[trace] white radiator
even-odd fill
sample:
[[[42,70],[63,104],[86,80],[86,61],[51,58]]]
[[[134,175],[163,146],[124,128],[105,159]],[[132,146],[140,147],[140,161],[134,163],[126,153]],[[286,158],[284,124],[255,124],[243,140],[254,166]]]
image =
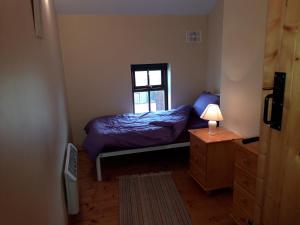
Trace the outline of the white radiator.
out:
[[[64,173],[66,190],[66,194],[68,213],[71,215],[78,214],[79,212],[79,201],[78,188],[77,171],[78,155],[76,147],[73,144],[69,143],[67,147],[66,157]]]

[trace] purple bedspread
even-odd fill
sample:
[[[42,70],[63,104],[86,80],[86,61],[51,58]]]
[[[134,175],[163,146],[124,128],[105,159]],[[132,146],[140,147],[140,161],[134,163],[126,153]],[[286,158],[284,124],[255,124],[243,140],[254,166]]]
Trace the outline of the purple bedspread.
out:
[[[116,148],[121,149],[127,149],[152,146],[167,144],[174,142],[186,127],[192,107],[187,105],[168,111],[162,111],[140,114],[125,114],[114,116],[110,116],[100,117],[92,120],[87,124],[85,128],[87,135],[83,145],[84,148],[92,159],[95,159],[99,153],[103,152],[107,149],[112,149]]]

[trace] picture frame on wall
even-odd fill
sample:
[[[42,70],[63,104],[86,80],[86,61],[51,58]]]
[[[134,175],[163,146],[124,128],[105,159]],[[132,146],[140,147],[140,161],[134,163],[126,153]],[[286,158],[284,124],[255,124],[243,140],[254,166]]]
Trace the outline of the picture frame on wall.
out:
[[[34,26],[35,32],[35,36],[40,39],[44,38],[43,37],[43,32],[42,15],[42,5],[41,0],[31,0],[32,9],[33,17]]]

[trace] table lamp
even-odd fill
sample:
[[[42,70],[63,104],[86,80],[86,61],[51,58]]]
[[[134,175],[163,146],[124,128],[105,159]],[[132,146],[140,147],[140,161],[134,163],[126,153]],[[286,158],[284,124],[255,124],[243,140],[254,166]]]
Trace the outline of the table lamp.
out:
[[[217,121],[222,121],[223,119],[223,117],[219,107],[217,104],[209,104],[204,111],[200,117],[201,118],[205,120],[209,120],[208,124],[209,128],[209,135],[213,135],[216,133]]]

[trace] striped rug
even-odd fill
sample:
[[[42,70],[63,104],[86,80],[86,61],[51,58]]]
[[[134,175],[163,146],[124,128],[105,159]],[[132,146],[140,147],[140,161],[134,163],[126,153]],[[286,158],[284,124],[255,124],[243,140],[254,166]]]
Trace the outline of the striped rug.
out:
[[[120,206],[120,225],[192,225],[191,220],[173,180],[169,172],[165,173],[148,174],[142,175],[124,176],[119,178]]]

